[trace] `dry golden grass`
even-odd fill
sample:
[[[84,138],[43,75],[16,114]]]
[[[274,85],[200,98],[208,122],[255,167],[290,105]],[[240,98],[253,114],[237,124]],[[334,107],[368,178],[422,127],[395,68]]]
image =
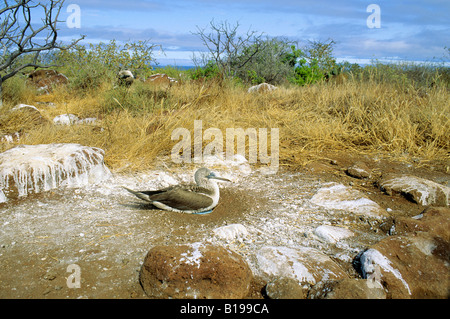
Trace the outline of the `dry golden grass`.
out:
[[[62,88],[57,89],[50,95],[36,95],[32,98],[26,97],[29,105],[38,102],[54,102],[56,107],[37,106],[48,123],[32,125],[22,118],[12,121],[12,115],[5,113],[0,120],[0,131],[9,132],[20,127],[17,121],[25,123],[21,129],[24,134],[17,143],[24,144],[57,143],[68,142],[103,148],[106,152],[105,159],[108,166],[114,170],[135,170],[151,168],[160,155],[169,155],[177,141],[171,141],[171,133],[175,128],[182,127],[193,133],[194,120],[203,120],[203,130],[212,127],[220,129],[225,137],[226,128],[268,128],[279,128],[280,164],[294,169],[328,151],[348,151],[357,154],[376,154],[380,156],[419,158],[424,161],[432,159],[449,160],[450,140],[450,107],[448,89],[437,87],[428,89],[400,88],[388,84],[350,80],[340,85],[322,83],[306,87],[286,86],[267,94],[248,94],[245,88],[222,82],[211,82],[204,84],[188,82],[173,86],[166,93],[143,87],[140,82],[121,95],[115,92],[112,85],[106,84],[98,90],[81,95]],[[96,117],[100,119],[96,125],[54,126],[51,121],[55,115],[73,113],[81,118]],[[16,144],[2,144],[2,150],[12,147]],[[108,111],[104,111],[106,100],[109,104]],[[210,141],[204,140],[204,146]]]

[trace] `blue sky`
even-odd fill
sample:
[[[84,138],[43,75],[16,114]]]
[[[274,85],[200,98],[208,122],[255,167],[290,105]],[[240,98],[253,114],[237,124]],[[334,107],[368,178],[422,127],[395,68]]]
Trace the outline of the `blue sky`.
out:
[[[250,30],[261,32],[270,37],[285,37],[299,42],[300,46],[310,40],[322,40],[332,39],[336,42],[334,54],[337,58],[350,61],[367,61],[374,59],[390,61],[401,60],[421,61],[442,60],[445,53],[444,46],[450,47],[450,1],[446,0],[419,1],[415,0],[404,1],[348,0],[339,1],[331,0],[314,1],[298,0],[224,0],[220,1],[202,0],[181,1],[177,0],[166,1],[138,0],[76,0],[70,1],[66,0],[65,7],[71,4],[77,4],[81,10],[81,21],[80,28],[67,28],[67,24],[61,23],[60,39],[71,39],[83,34],[87,36],[85,42],[107,42],[113,38],[119,42],[126,41],[148,40],[152,43],[162,45],[166,55],[158,55],[158,60],[162,64],[190,65],[193,52],[205,51],[205,48],[198,37],[192,34],[198,27],[205,28],[213,18],[217,22],[226,21],[232,24],[239,22],[239,31],[244,33]],[[380,28],[369,28],[366,21],[371,13],[366,11],[369,4],[377,4],[381,10],[380,17]],[[65,10],[61,14],[61,20],[67,19],[69,15]]]

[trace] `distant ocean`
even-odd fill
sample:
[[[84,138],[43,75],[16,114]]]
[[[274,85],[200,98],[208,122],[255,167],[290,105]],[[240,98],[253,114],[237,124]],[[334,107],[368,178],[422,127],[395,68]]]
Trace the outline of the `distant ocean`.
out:
[[[156,68],[162,68],[169,67],[181,70],[187,70],[196,68],[196,66],[188,66],[172,65],[161,65],[163,64],[156,66]]]
[[[417,65],[433,67],[450,67],[450,62],[440,61],[417,61],[386,59],[348,59],[338,58],[337,61],[339,63],[347,61],[348,62],[357,64],[363,67],[376,63],[389,64],[401,64],[405,68],[417,66]],[[160,64],[155,68],[161,68],[170,67],[175,68],[181,70],[187,70],[196,68],[197,67],[192,65],[188,66],[184,66],[167,64]]]

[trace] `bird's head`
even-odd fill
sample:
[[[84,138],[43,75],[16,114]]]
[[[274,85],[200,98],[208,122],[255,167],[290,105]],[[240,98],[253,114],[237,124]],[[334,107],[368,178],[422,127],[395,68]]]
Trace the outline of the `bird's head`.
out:
[[[231,182],[230,180],[222,177],[217,176],[215,173],[210,170],[206,168],[201,168],[197,170],[195,174],[195,180],[197,184],[201,184],[204,179],[208,179],[208,180],[212,179],[226,181]]]

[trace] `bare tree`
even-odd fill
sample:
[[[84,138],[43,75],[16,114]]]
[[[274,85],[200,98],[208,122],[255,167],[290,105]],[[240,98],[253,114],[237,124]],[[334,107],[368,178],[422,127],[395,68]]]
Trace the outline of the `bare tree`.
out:
[[[205,27],[202,29],[197,26],[197,32],[192,34],[199,36],[209,52],[208,58],[213,60],[223,73],[234,76],[238,70],[247,64],[260,49],[263,44],[262,38],[262,34],[259,34],[255,31],[247,31],[247,33],[241,36],[237,33],[239,26],[238,21],[234,26],[227,22],[222,22],[216,23],[213,19],[210,23],[210,29],[208,32]],[[251,48],[252,52],[248,52],[243,59],[242,51],[247,48]],[[206,60],[204,56],[202,60]]]
[[[257,49],[252,46],[245,48],[241,56],[241,60],[248,61],[243,67],[238,70],[236,75],[246,83],[259,84],[264,82],[277,85],[283,82],[288,78],[293,76],[296,61],[301,52],[296,49],[297,43],[286,38],[280,37],[271,38],[267,37],[259,43]]]
[[[306,57],[310,62],[314,60],[318,65],[320,69],[325,71],[329,71],[336,65],[336,61],[333,55],[333,51],[336,43],[333,39],[329,39],[325,41],[319,41],[315,40],[311,41],[308,41],[308,45],[302,50],[306,53]]]
[[[4,0],[4,6],[0,11],[0,108],[2,105],[2,83],[15,75],[26,67],[44,68],[51,66],[41,64],[39,56],[41,52],[56,49],[65,50],[72,47],[86,36],[82,36],[68,45],[63,45],[56,42],[58,33],[57,22],[63,22],[58,19],[65,0],[54,0],[48,1],[44,4],[39,2],[37,4],[30,0]],[[42,9],[44,17],[40,19],[40,23],[36,23],[36,17],[32,22],[32,11]],[[31,56],[31,60],[21,59],[17,59],[23,55],[27,55]]]

